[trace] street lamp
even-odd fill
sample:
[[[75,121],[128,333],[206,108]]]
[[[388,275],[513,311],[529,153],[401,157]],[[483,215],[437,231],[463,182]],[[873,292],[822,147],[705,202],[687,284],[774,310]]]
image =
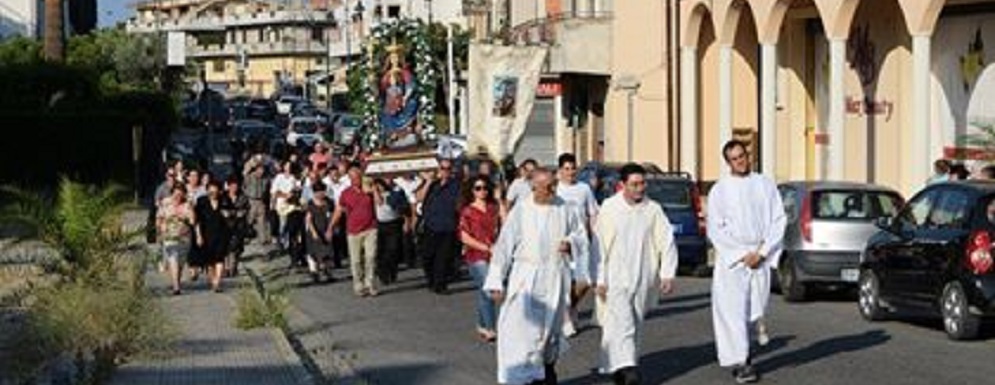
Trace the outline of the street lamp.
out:
[[[613,89],[616,91],[625,91],[627,95],[627,162],[633,161],[633,142],[634,120],[634,99],[641,85],[640,81],[635,76],[629,75],[621,75],[615,82]]]

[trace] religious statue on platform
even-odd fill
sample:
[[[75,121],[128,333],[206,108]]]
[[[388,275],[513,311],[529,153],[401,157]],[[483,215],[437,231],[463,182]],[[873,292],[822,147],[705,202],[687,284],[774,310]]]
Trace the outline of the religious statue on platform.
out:
[[[386,47],[387,57],[379,83],[380,123],[385,144],[389,148],[400,148],[412,146],[418,143],[418,124],[417,117],[419,104],[416,79],[411,70],[405,64],[404,59],[405,55],[404,46],[394,43]]]

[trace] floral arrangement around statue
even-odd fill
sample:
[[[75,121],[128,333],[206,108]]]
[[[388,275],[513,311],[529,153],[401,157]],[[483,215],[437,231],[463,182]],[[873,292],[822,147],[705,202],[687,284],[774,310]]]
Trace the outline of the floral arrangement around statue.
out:
[[[369,38],[364,43],[364,53],[356,68],[365,86],[360,111],[355,111],[364,117],[364,129],[361,135],[363,149],[371,152],[394,151],[411,149],[436,140],[436,128],[434,122],[436,74],[428,40],[427,26],[421,20],[405,19],[392,19],[374,27]]]

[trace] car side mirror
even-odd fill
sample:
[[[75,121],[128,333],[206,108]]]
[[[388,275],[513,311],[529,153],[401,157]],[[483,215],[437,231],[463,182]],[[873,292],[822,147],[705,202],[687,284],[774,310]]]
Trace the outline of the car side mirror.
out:
[[[894,232],[894,228],[895,222],[894,217],[888,216],[884,216],[878,218],[875,223],[878,228],[890,232]]]

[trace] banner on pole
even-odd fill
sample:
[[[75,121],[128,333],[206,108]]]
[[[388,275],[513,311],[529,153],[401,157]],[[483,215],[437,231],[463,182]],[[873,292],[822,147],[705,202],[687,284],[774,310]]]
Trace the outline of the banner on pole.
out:
[[[474,43],[470,45],[469,88],[470,96],[470,126],[468,132],[468,149],[470,153],[485,152],[495,160],[499,160],[514,152],[523,135],[533,107],[542,67],[548,52],[547,48],[539,47],[501,46]]]
[[[184,32],[174,31],[170,31],[167,35],[167,66],[186,66],[186,37]]]

